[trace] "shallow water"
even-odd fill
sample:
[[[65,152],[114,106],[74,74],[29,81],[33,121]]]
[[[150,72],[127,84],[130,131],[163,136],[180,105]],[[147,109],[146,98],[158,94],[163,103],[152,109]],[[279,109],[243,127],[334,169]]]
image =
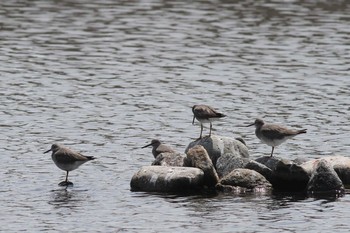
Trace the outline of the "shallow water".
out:
[[[2,204],[0,230],[6,232],[30,231],[101,232],[214,232],[311,232],[330,231],[347,232],[350,226],[348,221],[350,196],[320,199],[287,194],[257,195],[193,195],[187,196],[161,195],[130,192],[129,180],[139,168],[152,162],[151,149],[139,149],[153,138],[157,138],[183,152],[189,142],[199,136],[200,126],[191,126],[192,116],[190,107],[194,104],[203,103],[213,106],[229,116],[214,124],[214,134],[245,138],[252,158],[269,154],[271,149],[255,137],[253,128],[241,127],[261,116],[267,121],[286,124],[291,127],[308,129],[308,133],[299,136],[276,148],[274,155],[289,159],[300,157],[311,159],[331,155],[350,155],[349,131],[350,59],[349,4],[345,1],[289,1],[282,3],[275,1],[175,1],[9,1],[0,2],[0,99],[1,155],[0,174],[3,184],[0,188],[0,200]],[[85,164],[69,175],[75,186],[65,189],[57,185],[65,177],[65,172],[56,168],[49,156],[41,154],[55,141],[99,159]]]

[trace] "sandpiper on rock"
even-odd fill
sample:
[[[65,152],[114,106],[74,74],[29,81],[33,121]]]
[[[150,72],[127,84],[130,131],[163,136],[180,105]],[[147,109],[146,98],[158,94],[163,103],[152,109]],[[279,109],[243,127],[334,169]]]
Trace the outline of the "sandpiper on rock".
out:
[[[306,133],[307,130],[305,129],[300,130],[290,129],[284,126],[276,124],[269,123],[265,123],[262,119],[256,119],[255,122],[247,126],[248,127],[254,125],[255,125],[256,128],[255,133],[258,138],[264,143],[270,146],[272,146],[271,157],[273,156],[274,148],[275,147],[281,144],[287,140],[299,134]]]
[[[195,105],[192,107],[192,111],[194,115],[192,124],[194,124],[194,120],[196,119],[200,122],[201,128],[200,137],[198,138],[202,138],[203,124],[204,123],[210,123],[210,127],[209,138],[211,135],[212,125],[212,121],[214,121],[226,116],[227,115],[218,112],[211,107],[206,105]]]
[[[146,148],[147,147],[152,146],[152,153],[155,159],[158,156],[159,154],[168,152],[169,153],[175,153],[176,151],[171,147],[165,144],[161,143],[161,141],[157,139],[153,139],[150,144],[148,144],[142,147],[142,148]]]
[[[51,151],[52,151],[52,156],[51,154],[52,159],[58,168],[62,169],[62,170],[66,171],[66,179],[60,183],[58,184],[61,186],[66,186],[74,184],[68,180],[68,172],[76,169],[81,165],[88,161],[95,159],[93,156],[86,156],[58,144],[53,144],[49,150],[43,153],[47,153]]]

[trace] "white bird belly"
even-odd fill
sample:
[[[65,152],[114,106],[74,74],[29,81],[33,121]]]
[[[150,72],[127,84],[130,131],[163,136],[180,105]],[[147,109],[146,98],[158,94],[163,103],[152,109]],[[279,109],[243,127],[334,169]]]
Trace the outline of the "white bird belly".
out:
[[[88,161],[77,161],[70,163],[59,163],[55,161],[54,161],[57,167],[65,171],[71,171],[76,169],[81,165],[86,162]]]
[[[197,119],[199,122],[204,123],[208,123],[219,120],[219,118],[210,118],[208,119]]]
[[[276,139],[272,140],[262,136],[261,135],[260,139],[262,142],[270,146],[274,147],[279,145],[286,141],[286,140],[290,138],[291,137],[285,137],[281,139]]]

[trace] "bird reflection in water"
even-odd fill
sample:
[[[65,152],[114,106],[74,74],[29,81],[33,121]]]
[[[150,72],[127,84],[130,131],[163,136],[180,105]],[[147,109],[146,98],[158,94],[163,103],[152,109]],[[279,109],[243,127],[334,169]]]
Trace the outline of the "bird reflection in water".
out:
[[[50,192],[52,192],[50,200],[48,203],[58,208],[64,207],[69,208],[75,208],[81,206],[82,202],[85,202],[87,198],[87,195],[81,195],[87,190],[72,190],[67,187],[64,187],[66,188],[53,190]]]

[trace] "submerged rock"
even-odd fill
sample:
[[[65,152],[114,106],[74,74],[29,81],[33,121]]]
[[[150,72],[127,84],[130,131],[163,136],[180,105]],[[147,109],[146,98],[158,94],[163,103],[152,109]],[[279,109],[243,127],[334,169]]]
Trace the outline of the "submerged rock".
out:
[[[204,185],[208,186],[209,187],[213,187],[218,183],[219,179],[217,173],[209,156],[207,152],[203,146],[198,145],[193,147],[187,151],[187,156],[184,160],[184,166],[191,167],[195,167],[201,169],[204,173]]]
[[[344,191],[344,187],[342,182],[333,168],[332,164],[326,160],[324,159],[319,159],[314,165],[314,170],[310,179],[307,186],[307,191],[312,193],[319,192],[340,192]]]
[[[179,167],[183,166],[185,156],[183,154],[176,152],[164,152],[166,153],[161,153],[158,155],[157,156],[152,164],[152,165],[167,166],[179,166]]]
[[[216,167],[217,160],[224,154],[230,153],[231,154],[238,157],[247,158],[249,157],[249,153],[247,148],[245,144],[240,140],[234,139],[234,138],[218,136],[217,135],[213,135],[210,137],[208,136],[197,140],[190,143],[186,149],[185,152],[186,154],[188,150],[197,145],[202,145],[206,150],[213,163],[214,166]]]
[[[203,187],[204,179],[204,172],[200,169],[196,168],[184,167],[178,167],[156,166],[145,166],[140,169],[137,173],[135,173],[131,180],[130,186],[132,191],[160,192],[186,192],[195,190]]]
[[[263,176],[259,173],[255,171],[247,169],[235,169],[227,175],[220,180],[220,184],[224,186],[224,187],[228,185],[231,186],[237,186],[249,189],[263,188],[264,189],[270,189],[272,186],[268,180]]]

